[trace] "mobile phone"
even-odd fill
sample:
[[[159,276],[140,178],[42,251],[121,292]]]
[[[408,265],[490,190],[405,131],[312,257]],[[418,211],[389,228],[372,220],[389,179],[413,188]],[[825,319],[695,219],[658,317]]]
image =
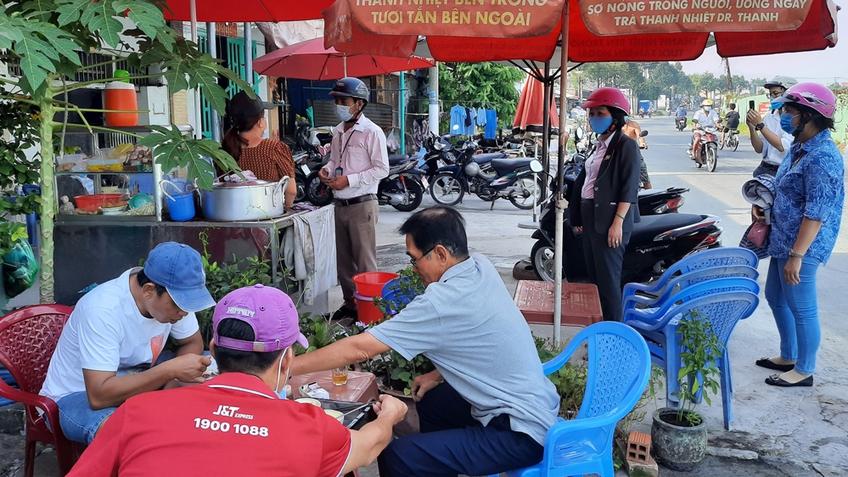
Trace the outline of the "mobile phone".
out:
[[[755,101],[753,100],[749,100],[749,110],[755,110]]]
[[[335,170],[335,177],[341,177],[343,174],[343,168],[341,167],[337,167]]]

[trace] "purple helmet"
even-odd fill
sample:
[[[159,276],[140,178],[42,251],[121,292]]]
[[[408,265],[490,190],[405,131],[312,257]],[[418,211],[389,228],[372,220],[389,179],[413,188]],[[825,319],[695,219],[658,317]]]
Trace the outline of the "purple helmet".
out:
[[[782,96],[773,100],[774,103],[787,104],[795,103],[809,107],[817,111],[823,116],[827,118],[833,118],[836,108],[836,96],[830,89],[817,83],[805,82],[792,86],[784,92]]]

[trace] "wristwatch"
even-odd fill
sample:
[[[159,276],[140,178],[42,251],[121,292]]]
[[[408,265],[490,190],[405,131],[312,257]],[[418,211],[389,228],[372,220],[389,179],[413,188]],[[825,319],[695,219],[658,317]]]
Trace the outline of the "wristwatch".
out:
[[[764,123],[761,122],[755,126],[755,130],[757,131],[761,131],[765,126]]]

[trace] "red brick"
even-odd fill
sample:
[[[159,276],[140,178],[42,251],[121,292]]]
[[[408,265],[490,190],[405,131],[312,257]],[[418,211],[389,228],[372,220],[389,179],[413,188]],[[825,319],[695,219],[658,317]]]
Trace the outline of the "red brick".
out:
[[[651,438],[650,434],[641,433],[633,430],[628,437],[626,460],[642,463],[648,463],[650,458]]]

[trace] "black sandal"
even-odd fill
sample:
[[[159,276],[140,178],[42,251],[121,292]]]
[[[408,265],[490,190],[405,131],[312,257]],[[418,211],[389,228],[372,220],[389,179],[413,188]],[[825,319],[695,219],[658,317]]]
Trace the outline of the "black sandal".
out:
[[[781,387],[811,387],[813,384],[813,376],[811,375],[804,379],[795,383],[791,383],[781,378],[779,374],[774,374],[769,377],[765,379],[765,383],[769,385]]]
[[[785,372],[794,369],[794,364],[779,364],[774,362],[769,358],[763,358],[756,361],[756,365],[765,368]]]

